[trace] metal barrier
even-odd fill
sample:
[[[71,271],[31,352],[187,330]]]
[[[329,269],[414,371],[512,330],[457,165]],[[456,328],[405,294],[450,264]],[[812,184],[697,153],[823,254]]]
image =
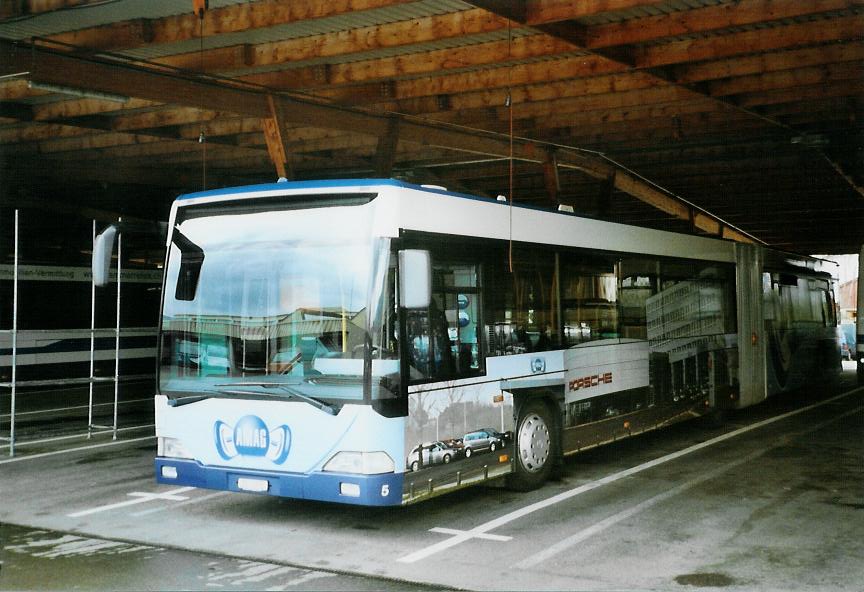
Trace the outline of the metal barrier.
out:
[[[5,333],[11,335],[11,380],[7,382],[0,382],[0,388],[11,389],[9,436],[0,436],[0,441],[8,443],[10,457],[14,457],[16,449],[16,416],[18,391],[19,387],[89,385],[87,429],[86,435],[88,439],[98,432],[111,432],[113,441],[117,439],[119,398],[120,367],[121,305],[122,258],[121,242],[123,236],[118,236],[116,316],[116,323],[114,329],[96,329],[96,289],[95,282],[91,276],[91,307],[89,377],[22,381],[18,381],[18,354],[19,242],[19,210],[16,209],[14,219],[14,241],[12,330],[0,330],[0,334]],[[97,333],[114,333],[114,377],[95,377],[95,346]],[[113,422],[109,425],[94,424],[94,385],[101,382],[112,382],[114,386],[113,411]],[[151,377],[151,375],[135,375],[124,377],[127,381]],[[96,236],[96,220],[92,225],[92,238],[94,245]]]

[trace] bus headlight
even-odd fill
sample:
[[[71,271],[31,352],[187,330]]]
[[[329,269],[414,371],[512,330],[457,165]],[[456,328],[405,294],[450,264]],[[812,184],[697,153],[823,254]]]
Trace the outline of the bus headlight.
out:
[[[173,458],[179,458],[188,459],[192,457],[179,439],[167,437],[159,437],[157,440],[157,455],[162,457]]]
[[[395,464],[393,460],[387,453],[382,451],[370,452],[341,451],[334,455],[323,467],[323,471],[328,472],[349,473],[369,475],[395,472]]]

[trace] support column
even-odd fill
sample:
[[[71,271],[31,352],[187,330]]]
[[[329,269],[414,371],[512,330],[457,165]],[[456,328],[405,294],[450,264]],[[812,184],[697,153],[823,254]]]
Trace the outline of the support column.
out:
[[[388,119],[385,133],[379,137],[377,145],[374,165],[376,177],[383,178],[388,178],[392,176],[392,170],[395,163],[396,153],[399,136],[399,119],[394,117]]]
[[[554,203],[558,203],[558,195],[561,189],[556,152],[554,150],[547,152],[547,156],[542,165],[545,187],[550,201]]]
[[[284,118],[282,117],[281,106],[277,104],[272,95],[268,95],[267,100],[269,109],[270,117],[262,120],[263,129],[268,152],[277,172],[278,177],[287,179],[291,179],[295,176],[288,158],[288,151],[285,145],[283,136],[284,124]]]

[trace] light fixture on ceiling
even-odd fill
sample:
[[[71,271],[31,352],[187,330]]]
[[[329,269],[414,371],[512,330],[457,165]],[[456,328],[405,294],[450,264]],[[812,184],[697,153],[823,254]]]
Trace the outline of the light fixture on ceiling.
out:
[[[116,94],[64,86],[33,81],[28,81],[28,88],[35,90],[40,90],[48,92],[64,94],[77,97],[111,101],[115,102],[124,103],[129,101],[129,97]]]

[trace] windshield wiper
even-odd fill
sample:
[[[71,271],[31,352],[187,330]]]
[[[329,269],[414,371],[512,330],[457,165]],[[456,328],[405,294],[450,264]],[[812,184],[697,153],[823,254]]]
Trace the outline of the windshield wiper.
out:
[[[213,396],[208,394],[206,395],[195,395],[182,397],[168,398],[167,404],[172,407],[177,407],[198,402],[207,399]]]
[[[286,384],[273,382],[238,382],[234,383],[215,384],[216,387],[249,387],[276,388],[284,392],[290,396],[306,402],[314,407],[331,415],[336,415],[338,411],[335,406],[329,405],[320,400],[302,393]],[[252,391],[236,390],[224,390],[223,392],[228,394],[265,395],[269,394]]]

